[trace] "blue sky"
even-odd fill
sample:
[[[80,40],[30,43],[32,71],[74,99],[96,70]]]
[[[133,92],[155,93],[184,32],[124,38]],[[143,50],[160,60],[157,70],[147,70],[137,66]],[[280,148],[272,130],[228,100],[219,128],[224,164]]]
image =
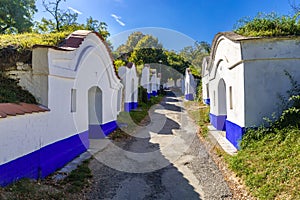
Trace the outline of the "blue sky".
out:
[[[130,33],[138,30],[155,35],[163,43],[165,48],[177,50],[190,44],[195,41],[204,41],[211,43],[215,34],[219,32],[232,30],[237,21],[242,18],[248,16],[253,17],[259,12],[269,13],[274,11],[278,13],[287,15],[292,13],[288,0],[191,0],[184,0],[180,1],[170,0],[153,0],[149,1],[145,0],[68,0],[61,5],[65,9],[69,8],[76,12],[79,11],[79,21],[84,22],[90,15],[94,18],[107,23],[113,45],[116,46],[125,41]],[[37,5],[39,12],[35,15],[35,19],[39,20],[42,16],[49,17],[44,11],[42,4],[42,0],[37,0]]]

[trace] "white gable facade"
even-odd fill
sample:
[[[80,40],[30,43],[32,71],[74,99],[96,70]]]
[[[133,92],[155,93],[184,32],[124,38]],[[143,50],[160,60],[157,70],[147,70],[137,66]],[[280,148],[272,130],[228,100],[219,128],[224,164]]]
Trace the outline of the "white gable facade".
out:
[[[38,114],[40,113],[5,118],[0,120],[0,126],[1,130],[0,139],[0,148],[5,147],[5,151],[0,150],[0,185],[5,185],[21,178],[43,178],[52,173],[89,148],[89,138],[103,138],[117,128],[116,120],[121,108],[120,96],[122,95],[122,85],[116,74],[112,59],[107,47],[101,38],[97,33],[86,31],[76,31],[67,38],[66,43],[63,47],[57,48],[52,47],[38,46],[33,49],[33,64],[32,85],[27,89],[33,93],[39,102],[50,109],[49,112]]]
[[[157,84],[157,76],[156,69],[151,69],[151,77],[150,81],[151,85],[151,93],[152,91],[151,95],[153,96],[157,96],[157,89],[158,91]]]
[[[278,95],[286,95],[286,91],[290,89],[291,85],[289,79],[285,74],[285,70],[291,74],[297,82],[300,80],[300,73],[299,69],[300,61],[300,37],[264,38],[248,38],[232,33],[221,33],[216,35],[213,44],[209,63],[204,73],[206,77],[202,81],[203,86],[208,85],[208,91],[210,99],[210,119],[212,124],[216,129],[226,131],[226,137],[234,146],[238,148],[238,144],[247,128],[258,127],[264,123],[263,117],[272,118],[272,114],[279,111],[278,106],[280,102]]]
[[[202,65],[202,95],[203,103],[209,105],[210,105],[210,101],[209,86],[209,73],[208,69],[209,63],[209,57],[205,57],[203,60]]]
[[[150,75],[150,65],[146,64],[145,65],[142,71],[140,84],[143,88],[147,90],[147,94],[149,100],[150,99],[152,91],[151,90]]]
[[[129,112],[132,110],[136,109],[138,106],[138,77],[136,72],[136,68],[134,64],[132,63],[128,63],[128,65],[119,67],[118,72],[118,74],[122,81],[122,83],[124,87],[124,110],[125,112]]]
[[[185,74],[185,88],[184,86],[185,92],[184,91],[185,96],[185,99],[191,101],[193,101],[195,96],[196,86],[194,78],[192,74],[191,73],[189,68],[187,68]]]

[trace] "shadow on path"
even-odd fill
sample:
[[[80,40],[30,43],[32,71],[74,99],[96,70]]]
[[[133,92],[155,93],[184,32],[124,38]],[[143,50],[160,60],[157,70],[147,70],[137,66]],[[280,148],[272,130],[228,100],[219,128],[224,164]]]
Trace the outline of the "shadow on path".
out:
[[[94,152],[95,159],[91,161],[90,165],[93,175],[93,186],[91,191],[87,196],[88,199],[118,199],[122,200],[129,199],[181,199],[179,200],[187,199],[191,200],[196,199],[201,199],[201,195],[199,189],[195,189],[179,170],[174,166],[174,162],[182,155],[188,142],[186,140],[188,134],[195,135],[196,132],[192,133],[182,128],[181,115],[182,107],[172,103],[179,103],[174,94],[169,92],[168,95],[160,105],[150,113],[151,121],[149,125],[139,129],[130,139],[118,142],[107,139],[97,140],[91,140],[91,152]]]

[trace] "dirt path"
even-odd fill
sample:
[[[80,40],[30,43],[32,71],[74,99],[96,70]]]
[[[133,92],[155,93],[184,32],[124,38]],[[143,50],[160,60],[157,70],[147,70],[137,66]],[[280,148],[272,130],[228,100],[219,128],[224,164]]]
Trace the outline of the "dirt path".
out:
[[[153,107],[150,111],[151,122],[146,127],[139,127],[132,138],[119,142],[114,142],[108,139],[96,140],[91,141],[91,152],[93,152],[95,159],[91,161],[90,165],[93,175],[93,184],[91,192],[88,195],[88,199],[118,199],[122,200],[129,199],[186,199],[190,200],[197,199],[231,199],[232,195],[220,172],[197,137],[197,127],[189,117],[184,109],[182,100],[170,92],[161,104]]]

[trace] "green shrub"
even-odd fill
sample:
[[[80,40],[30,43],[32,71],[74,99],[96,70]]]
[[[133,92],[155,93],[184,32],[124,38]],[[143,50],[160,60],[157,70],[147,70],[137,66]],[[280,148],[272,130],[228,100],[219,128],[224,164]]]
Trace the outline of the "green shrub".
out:
[[[275,13],[274,12],[269,14],[259,13],[256,17],[252,18],[244,18],[239,20],[234,31],[235,32],[241,35],[248,36],[277,36],[300,35],[300,27],[299,18],[298,20],[299,13],[291,17],[292,16],[279,16]]]
[[[146,89],[141,86],[139,86],[138,89],[138,100],[139,104],[143,102],[143,103],[147,103],[148,102],[148,98],[147,89]]]
[[[16,103],[21,102],[37,104],[35,97],[29,92],[18,85],[18,81],[15,80],[7,77],[0,73],[0,103],[8,103],[6,102]]]
[[[236,156],[230,157],[227,160],[230,166],[245,182],[252,194],[259,199],[300,199],[300,169],[299,165],[300,159],[300,132],[299,128],[300,122],[300,86],[289,73],[285,71],[291,83],[291,88],[287,91],[287,95],[279,95],[282,104],[281,106],[283,111],[280,116],[272,120],[266,119],[268,126],[262,126],[257,129],[249,129],[243,137],[241,144],[240,142],[241,149]]]
[[[43,34],[33,33],[15,34],[17,35],[10,34],[6,34],[0,35],[0,49],[10,46],[15,46],[20,51],[24,50],[25,49],[30,49],[35,45],[47,45],[56,46],[62,42],[70,33],[71,32],[59,32],[57,33]]]

